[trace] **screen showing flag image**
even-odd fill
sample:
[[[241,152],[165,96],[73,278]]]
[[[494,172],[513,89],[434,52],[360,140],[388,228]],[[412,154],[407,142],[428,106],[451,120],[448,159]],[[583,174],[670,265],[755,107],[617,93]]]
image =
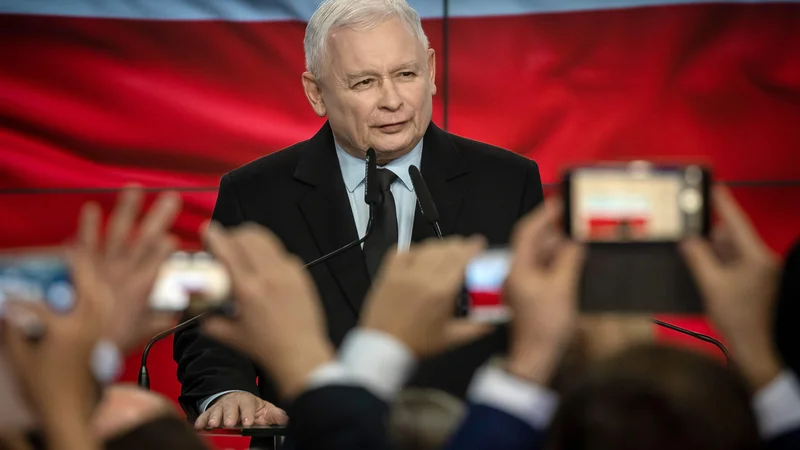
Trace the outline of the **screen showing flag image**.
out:
[[[703,201],[702,194],[703,172],[695,166],[684,168],[663,168],[636,170],[624,167],[591,167],[574,170],[571,177],[571,226],[573,237],[583,241],[608,242],[644,241],[666,241],[677,240],[688,234],[698,234],[703,229]]]

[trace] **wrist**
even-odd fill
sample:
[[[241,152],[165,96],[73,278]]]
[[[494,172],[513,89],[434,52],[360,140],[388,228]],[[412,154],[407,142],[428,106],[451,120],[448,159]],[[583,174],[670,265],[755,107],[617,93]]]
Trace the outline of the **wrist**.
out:
[[[506,370],[511,374],[517,377],[536,384],[543,385],[548,385],[553,376],[557,366],[560,353],[553,346],[545,347],[528,347],[518,350],[514,349],[510,352],[506,362]]]
[[[71,432],[78,434],[85,432],[90,433],[89,425],[92,409],[91,404],[86,400],[65,390],[51,396],[44,407],[39,409],[39,417],[41,421],[43,429],[47,431],[48,439],[67,435]]]
[[[46,440],[48,449],[58,450],[65,449],[73,449],[92,450],[101,448],[100,444],[94,435],[87,421],[82,420],[76,416],[64,414],[62,410],[60,417],[56,420],[51,422],[47,422],[44,427]]]
[[[753,389],[757,391],[765,386],[775,378],[780,373],[782,366],[781,361],[776,349],[773,346],[769,339],[755,337],[751,339],[732,340],[729,344],[731,352],[732,358]]]

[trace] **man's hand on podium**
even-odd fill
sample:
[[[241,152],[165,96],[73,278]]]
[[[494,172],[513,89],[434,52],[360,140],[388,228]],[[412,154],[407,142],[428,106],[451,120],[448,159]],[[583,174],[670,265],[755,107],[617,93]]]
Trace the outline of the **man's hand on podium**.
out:
[[[222,396],[202,414],[198,418],[194,425],[196,429],[214,428],[221,427],[229,428],[237,426],[249,427],[255,425],[285,425],[289,422],[287,414],[281,409],[248,392],[237,391]]]

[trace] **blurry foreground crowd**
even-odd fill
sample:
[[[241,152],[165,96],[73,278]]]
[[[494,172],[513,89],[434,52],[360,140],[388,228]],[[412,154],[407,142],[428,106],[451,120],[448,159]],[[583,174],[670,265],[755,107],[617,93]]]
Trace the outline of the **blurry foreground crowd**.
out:
[[[703,296],[708,317],[723,336],[732,356],[729,364],[689,350],[654,344],[634,318],[581,317],[576,300],[585,249],[559,232],[560,200],[552,199],[517,223],[511,242],[512,262],[502,298],[512,311],[507,352],[486,364],[474,375],[466,403],[433,391],[402,389],[419,361],[488,332],[491,326],[452,318],[467,263],[485,247],[484,239],[453,237],[412,246],[408,252],[388,255],[368,296],[358,325],[337,351],[328,340],[323,313],[312,281],[298,258],[288,253],[270,231],[251,224],[227,230],[212,222],[200,232],[207,248],[231,273],[236,315],[232,317],[212,316],[201,324],[205,334],[251,357],[269,371],[290,407],[285,447],[301,449],[623,449],[800,449],[800,384],[798,380],[798,342],[774,332],[778,298],[786,305],[778,320],[798,323],[797,255],[790,256],[785,267],[767,247],[728,192],[718,188],[713,197],[720,221],[709,240],[695,239],[680,243],[682,252]],[[3,304],[0,370],[13,373],[0,391],[16,395],[31,409],[35,430],[0,428],[0,449],[200,449],[208,445],[167,400],[134,387],[113,383],[119,368],[97,363],[98,352],[116,360],[176,321],[151,311],[146,302],[160,266],[179,245],[169,231],[182,206],[177,193],[163,193],[143,215],[143,191],[133,188],[124,191],[105,226],[98,204],[84,205],[74,242],[66,247],[78,300],[69,313],[55,313],[39,303],[7,301]],[[18,412],[3,410],[3,424]],[[32,338],[32,329],[46,329],[44,335]]]

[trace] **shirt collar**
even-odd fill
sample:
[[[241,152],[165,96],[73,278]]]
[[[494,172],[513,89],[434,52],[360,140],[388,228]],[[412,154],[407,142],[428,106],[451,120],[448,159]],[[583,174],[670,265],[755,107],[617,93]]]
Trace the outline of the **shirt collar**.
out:
[[[365,160],[357,158],[344,151],[338,143],[335,144],[337,156],[346,188],[351,193],[363,183],[365,178]],[[421,160],[423,140],[421,140],[409,153],[400,157],[381,167],[391,170],[399,179],[404,187],[411,192],[414,191],[412,182],[407,169],[412,165],[414,165],[421,170]]]

